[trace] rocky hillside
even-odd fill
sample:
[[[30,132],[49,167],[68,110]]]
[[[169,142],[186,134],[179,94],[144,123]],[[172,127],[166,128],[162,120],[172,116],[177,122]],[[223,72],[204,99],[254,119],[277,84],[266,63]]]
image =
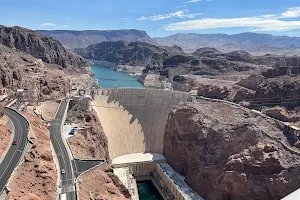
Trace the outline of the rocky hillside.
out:
[[[115,42],[103,42],[98,44],[92,45],[84,49],[76,49],[75,52],[87,59],[104,61],[118,64],[123,65],[146,66],[156,66],[160,65],[167,56],[172,53],[163,48],[143,42],[133,42],[129,43],[122,41],[117,41]]]
[[[58,40],[65,46],[69,48],[84,48],[88,46],[106,41],[118,41],[120,40],[130,42],[140,41],[144,41],[146,42],[151,40],[151,39],[145,31],[138,30],[134,29],[126,29],[122,30],[105,30],[101,31],[97,30],[72,31],[68,30],[58,30],[52,31],[42,30],[38,30],[36,31],[46,35],[54,38]]]
[[[160,79],[167,79],[171,82],[173,82],[175,77],[179,75],[183,75],[187,74],[192,75],[206,75],[210,76],[223,75],[233,75],[237,73],[239,74],[243,73],[248,74],[262,70],[262,69],[270,67],[281,58],[277,56],[253,56],[246,52],[242,51],[235,51],[228,53],[221,53],[215,49],[205,47],[198,50],[191,54],[173,54],[167,57],[160,65],[155,67],[150,65],[147,66],[142,75],[140,79],[142,83],[146,79],[149,74],[156,74],[160,76]]]
[[[75,49],[76,53],[87,59],[97,60],[109,62],[121,65],[126,65],[141,66],[145,67],[143,74],[138,78],[143,84],[148,75],[156,74],[161,80],[167,78],[172,82],[173,77],[177,75],[191,74],[198,75],[210,75],[227,74],[244,71],[256,71],[268,66],[270,66],[280,59],[275,56],[261,56],[259,57],[250,55],[248,52],[240,51],[235,51],[228,53],[224,53],[212,48],[203,48],[199,49],[192,54],[185,54],[180,47],[176,46],[172,47],[161,47],[142,42],[135,42],[129,43],[121,41],[115,42],[104,42],[87,47],[83,49]]]
[[[122,183],[115,174],[112,174],[113,170],[109,165],[105,164],[102,165],[84,173],[79,177],[83,180],[78,184],[79,186],[79,191],[78,191],[80,200],[81,199],[91,199],[90,193],[92,195],[93,199],[97,199],[122,200],[127,200],[131,199],[131,196],[128,191]]]
[[[6,27],[0,25],[0,43],[10,48],[22,51],[35,57],[41,59],[45,62],[51,64],[56,64],[60,66],[65,69],[69,69],[72,71],[79,71],[83,72],[87,70],[90,72],[88,63],[84,59],[72,52],[67,50],[62,46],[60,42],[50,37],[45,36],[40,33],[27,29],[19,27]]]
[[[84,130],[79,130],[77,134],[69,139],[68,142],[70,146],[72,152],[75,157],[79,159],[90,160],[104,160],[110,164],[110,159],[108,149],[108,143],[107,138],[103,130],[102,126],[98,117],[94,110],[91,111],[86,108],[84,99],[70,101],[69,109],[68,109],[66,121],[68,123],[76,123],[82,126],[91,127],[90,129]]]
[[[222,55],[222,52],[218,51],[217,49],[208,47],[204,47],[204,48],[197,49],[196,51],[192,53],[192,55],[202,57],[213,57],[211,58],[216,57]]]
[[[164,139],[164,154],[168,160],[169,164],[178,172],[184,176],[186,181],[195,191],[208,200],[228,200],[232,199],[239,200],[266,199],[275,200],[280,199],[290,193],[299,188],[300,182],[299,163],[300,165],[299,157],[293,149],[283,131],[276,124],[273,120],[267,120],[259,116],[252,115],[246,110],[234,106],[221,103],[199,100],[198,102],[190,103],[176,107],[170,115],[167,124]],[[288,147],[285,148],[278,142],[279,140]]]
[[[58,68],[60,66],[45,63],[40,59],[35,58],[29,55],[22,52],[18,52],[5,46],[0,45],[0,88],[6,88],[10,89],[15,92],[19,88],[27,89],[30,93],[30,95],[33,101],[51,99],[60,97],[65,94],[69,90],[68,81],[64,72]]]
[[[293,108],[297,107],[300,103],[298,100],[300,88],[300,58],[295,56],[296,57],[288,57],[282,58],[270,69],[261,71],[261,74],[253,75],[245,79],[241,80],[238,84],[242,86],[250,89],[256,91],[255,97],[250,100],[250,102],[254,107],[259,108],[263,106],[272,106],[281,105],[287,108]]]
[[[232,51],[241,50],[247,51],[254,55],[263,55],[267,53],[282,54],[287,54],[294,55],[300,52],[300,37],[276,36],[267,34],[247,33],[242,33],[233,35],[221,34],[211,34],[181,33],[170,35],[171,36],[154,38],[153,39],[154,44],[158,45],[167,46],[171,46],[176,45],[181,47],[185,52],[190,53],[194,51],[200,47],[205,47],[207,46],[215,48],[223,52],[228,52]]]

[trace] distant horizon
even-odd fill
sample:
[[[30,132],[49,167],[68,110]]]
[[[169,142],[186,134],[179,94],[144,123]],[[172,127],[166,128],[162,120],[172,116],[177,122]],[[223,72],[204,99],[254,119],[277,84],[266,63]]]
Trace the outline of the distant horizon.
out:
[[[220,33],[222,32],[216,33],[203,33],[185,32],[179,32],[164,36],[154,36],[156,37],[150,36],[150,35],[147,31],[139,29],[131,28],[127,28],[129,29],[104,29],[100,30],[93,29],[95,30],[89,29],[86,30],[60,29],[49,30],[45,29],[37,29],[32,31],[54,31],[52,32],[59,31],[75,31],[79,32],[86,31],[115,31],[130,30],[145,31],[148,36],[152,38],[161,37],[166,37],[179,34],[190,34],[207,35],[236,35],[248,33],[252,34],[265,35],[269,35],[281,37],[287,37],[296,38],[300,38],[300,35],[298,36],[280,35],[268,33],[250,32],[243,32],[230,34],[226,33]],[[27,28],[25,27],[24,27],[22,28]],[[11,27],[13,27],[12,25]]]
[[[107,30],[130,29],[144,30],[152,37],[163,37],[179,33],[216,34],[218,33],[232,35],[245,32],[251,32],[293,37],[300,36],[300,4],[299,0],[254,0],[250,1],[232,0],[185,0],[143,1],[142,3],[135,0],[101,0],[91,0],[87,1],[77,0],[70,1],[66,0],[55,0],[49,1],[31,0],[29,1],[9,1],[3,1],[1,5],[2,11],[0,13],[1,23],[7,26],[14,26],[16,25],[34,30]]]

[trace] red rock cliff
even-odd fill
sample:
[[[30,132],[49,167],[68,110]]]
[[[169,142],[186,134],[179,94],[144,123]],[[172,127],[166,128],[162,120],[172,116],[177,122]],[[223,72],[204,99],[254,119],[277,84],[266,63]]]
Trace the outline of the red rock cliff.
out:
[[[193,189],[207,200],[228,199],[242,200],[259,199],[280,199],[300,187],[299,157],[291,151],[287,151],[281,144],[267,136],[268,134],[279,139],[289,147],[289,144],[286,137],[273,120],[267,120],[261,117],[252,117],[247,110],[243,110],[237,107],[220,103],[214,102],[198,101],[200,102],[177,106],[170,115],[167,124],[164,139],[164,154],[173,168],[181,174],[186,177],[186,181]]]

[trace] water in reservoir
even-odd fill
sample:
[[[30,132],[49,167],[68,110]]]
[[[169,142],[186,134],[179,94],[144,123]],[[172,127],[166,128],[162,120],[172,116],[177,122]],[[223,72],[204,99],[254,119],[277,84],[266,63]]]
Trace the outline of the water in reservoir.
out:
[[[139,195],[139,199],[142,200],[163,200],[159,193],[153,184],[150,180],[146,180],[148,181],[141,181],[137,182],[137,186]]]
[[[125,87],[138,88],[142,88],[144,87],[141,83],[137,81],[137,77],[128,76],[128,73],[121,72],[117,72],[107,67],[103,66],[95,65],[90,66],[95,74],[96,75],[92,78],[98,79],[98,81],[102,88],[112,88],[116,85],[119,87]]]

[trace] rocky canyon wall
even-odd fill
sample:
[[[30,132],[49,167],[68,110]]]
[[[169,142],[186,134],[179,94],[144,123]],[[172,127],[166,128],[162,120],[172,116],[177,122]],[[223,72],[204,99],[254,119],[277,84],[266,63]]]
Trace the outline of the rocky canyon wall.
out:
[[[163,145],[164,149],[163,152],[171,166],[184,177],[190,187],[207,200],[213,200],[222,199],[227,200],[232,199],[239,200],[262,199],[280,199],[299,188],[300,184],[299,171],[299,156],[291,151],[292,147],[284,133],[273,120],[264,118],[260,116],[252,116],[249,111],[235,106],[222,103],[199,100],[198,102],[190,103],[176,107],[171,113],[167,122]],[[289,148],[284,148],[278,141],[279,140]]]

